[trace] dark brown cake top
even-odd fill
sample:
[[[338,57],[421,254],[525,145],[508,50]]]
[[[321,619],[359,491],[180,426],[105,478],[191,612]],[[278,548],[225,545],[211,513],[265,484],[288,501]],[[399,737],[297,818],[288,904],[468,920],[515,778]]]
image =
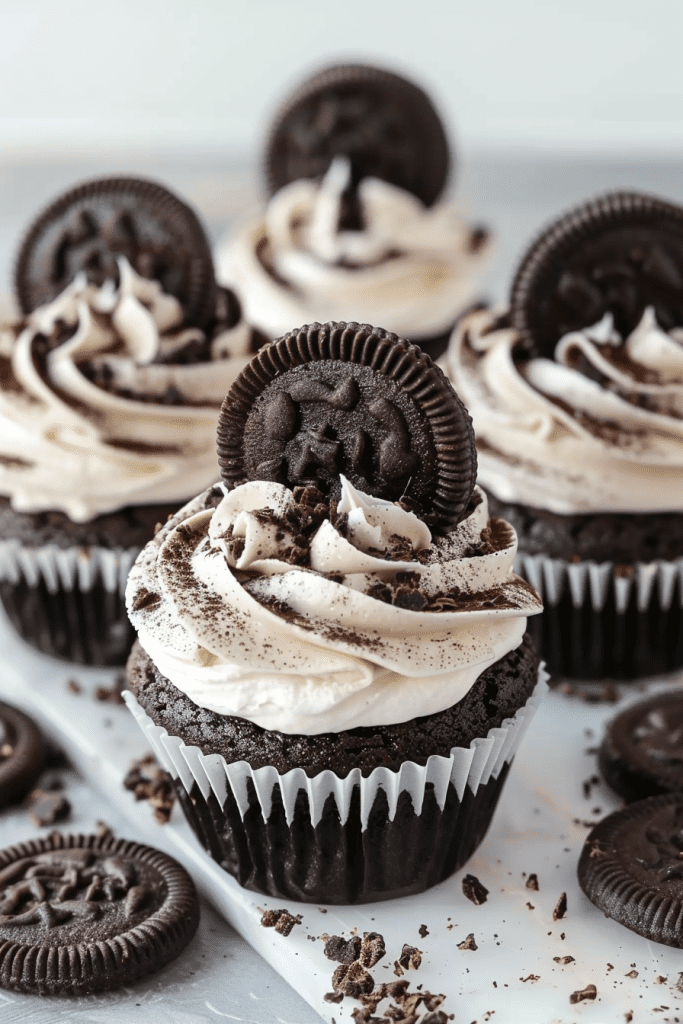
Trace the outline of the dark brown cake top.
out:
[[[53,300],[82,272],[97,286],[109,279],[118,280],[117,258],[124,256],[139,275],[159,282],[164,292],[176,297],[183,306],[185,324],[206,327],[215,316],[216,288],[210,245],[195,212],[166,188],[154,182],[131,177],[112,177],[90,180],[71,189],[58,197],[39,214],[21,243],[15,267],[15,288],[20,307],[25,314]]]
[[[266,144],[265,167],[267,186],[271,195],[293,180],[323,177],[335,157],[342,156],[350,160],[353,186],[368,175],[380,178],[415,194],[428,206],[433,204],[443,189],[449,171],[449,149],[442,123],[430,99],[421,88],[395,73],[368,65],[345,63],[326,68],[312,75],[286,100],[276,115]]]
[[[557,341],[566,333],[595,325],[607,312],[613,315],[615,328],[624,339],[636,328],[647,306],[653,307],[659,326],[664,330],[683,325],[683,208],[657,198],[635,192],[618,191],[609,193],[582,204],[556,220],[536,238],[523,258],[512,285],[510,306],[513,326],[521,333],[523,345],[533,354],[552,358]]]
[[[46,994],[87,993],[124,985],[162,966],[179,953],[195,932],[199,914],[197,896],[191,879],[179,864],[156,849],[110,836],[66,836],[55,833],[44,839],[18,845],[0,852],[0,985],[5,988]]]
[[[218,429],[218,454],[224,483],[231,489],[250,480],[276,481],[291,487],[313,487],[328,500],[337,500],[341,491],[340,473],[362,492],[390,501],[402,501],[437,533],[451,530],[465,515],[476,480],[476,453],[470,417],[440,369],[417,347],[381,329],[354,323],[332,323],[304,326],[265,346],[236,380],[222,406]]]

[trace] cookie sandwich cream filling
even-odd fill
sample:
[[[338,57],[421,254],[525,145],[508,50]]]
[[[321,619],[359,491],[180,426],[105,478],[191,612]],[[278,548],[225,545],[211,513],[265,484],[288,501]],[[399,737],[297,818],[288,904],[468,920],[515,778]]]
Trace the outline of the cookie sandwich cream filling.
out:
[[[401,722],[446,709],[461,699],[487,667],[520,645],[528,615],[542,610],[536,593],[511,570],[517,546],[514,530],[501,520],[489,521],[486,497],[477,488],[466,517],[444,537],[433,537],[428,527],[402,505],[363,494],[342,477],[341,499],[331,513],[316,489],[261,481],[248,482],[229,490],[214,508],[208,491],[184,507],[142,551],[131,573],[127,591],[128,611],[141,643],[162,674],[201,707],[244,718],[268,730],[309,735]]]
[[[488,247],[480,235],[467,227],[451,201],[427,207],[413,193],[374,177],[364,177],[356,188],[362,226],[357,231],[342,228],[344,205],[351,181],[351,164],[346,157],[337,156],[322,180],[296,180],[280,189],[270,200],[264,217],[251,218],[219,248],[216,259],[218,280],[237,291],[247,320],[271,337],[278,337],[295,324],[341,320],[383,325],[389,331],[417,340],[447,332],[462,309],[473,299],[475,281]]]
[[[556,344],[553,359],[526,356],[520,349],[518,332],[501,324],[501,316],[490,312],[472,314],[453,335],[447,358],[448,373],[471,414],[478,443],[480,483],[503,501],[519,503],[561,514],[609,512],[680,512],[683,492],[683,329],[661,330],[652,307],[647,308],[635,329],[624,340],[615,329],[609,312],[596,325],[564,335]]]
[[[17,324],[0,328],[0,493],[10,498],[13,509],[21,512],[64,511],[73,521],[83,522],[126,505],[182,501],[216,479],[215,429],[222,397],[251,357],[251,331],[243,321],[208,338],[201,329],[182,327],[183,313],[179,300],[163,292],[159,283],[139,276],[122,256],[118,258],[119,279],[95,287],[81,272],[57,299],[39,308]]]

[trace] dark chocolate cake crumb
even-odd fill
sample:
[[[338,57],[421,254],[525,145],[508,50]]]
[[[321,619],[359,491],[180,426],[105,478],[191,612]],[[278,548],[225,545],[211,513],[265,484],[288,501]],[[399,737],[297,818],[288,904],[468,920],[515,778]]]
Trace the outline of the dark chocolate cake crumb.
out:
[[[119,675],[111,687],[100,686],[96,689],[95,694],[96,699],[101,702],[108,702],[116,704],[124,705],[125,703],[122,696],[122,692],[125,687],[125,678]]]
[[[576,1004],[582,1001],[591,1000],[595,1000],[597,996],[597,990],[595,984],[589,984],[582,990],[578,990],[570,994],[569,1000],[571,1004]]]
[[[350,964],[341,964],[335,971],[332,977],[332,985],[335,991],[340,991],[344,995],[357,998],[362,993],[371,993],[374,987],[374,980],[369,973],[357,960]]]
[[[473,933],[469,933],[464,941],[458,944],[458,949],[463,950],[473,950],[473,951],[478,949]]]
[[[425,924],[421,924],[419,928],[419,933],[420,937],[424,938],[425,937],[429,934],[429,932]]]
[[[82,688],[78,682],[74,679],[69,679],[66,684],[67,690],[73,694],[78,694],[82,692]]]
[[[361,965],[366,968],[372,968],[385,956],[386,950],[383,936],[376,932],[364,932],[362,941],[360,947],[360,954],[358,958]]]
[[[531,873],[528,877],[525,884],[526,888],[535,891],[539,891],[539,887],[537,875],[536,873]]]
[[[567,895],[564,891],[559,898],[553,912],[553,920],[559,920],[565,917],[567,909]]]
[[[407,970],[418,970],[422,961],[422,951],[413,946],[408,944],[404,944],[399,958],[397,962],[401,967]]]
[[[335,935],[329,938],[324,947],[324,954],[329,959],[344,964],[350,964],[359,959],[362,940],[357,935],[347,940],[340,936]]]
[[[626,977],[634,979],[638,977],[638,973],[640,973],[636,970],[631,970],[625,974],[625,978]]]
[[[560,964],[565,965],[570,963],[575,962],[575,958],[572,956],[566,955],[568,956],[561,957],[557,956],[553,957],[553,961]]]
[[[276,932],[284,936],[288,936],[291,932],[294,926],[301,923],[302,919],[302,915],[293,915],[287,910],[282,908],[275,910],[268,910],[264,912],[261,918],[261,926],[265,928],[274,928]]]
[[[477,877],[471,874],[466,874],[462,881],[462,890],[466,898],[478,906],[486,902],[489,891],[478,879]]]
[[[520,982],[524,983],[529,981],[534,982],[540,980],[540,976],[532,973],[525,978],[520,978]]]
[[[341,991],[333,992],[329,992],[324,995],[324,1001],[330,1003],[339,1003],[344,999],[344,995]]]
[[[54,790],[48,791],[41,789],[35,789],[29,797],[29,808],[32,821],[38,826],[50,825],[67,820],[71,813],[71,803],[59,792]]]
[[[161,824],[168,823],[175,800],[175,792],[170,775],[159,766],[153,754],[146,757],[133,761],[123,781],[124,788],[133,792],[137,801],[147,800],[153,808],[155,819]]]

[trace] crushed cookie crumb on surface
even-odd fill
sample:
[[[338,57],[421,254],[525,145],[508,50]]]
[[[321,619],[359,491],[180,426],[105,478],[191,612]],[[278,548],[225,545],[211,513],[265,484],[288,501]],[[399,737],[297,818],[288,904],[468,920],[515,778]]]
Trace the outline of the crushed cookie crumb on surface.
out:
[[[553,910],[553,920],[557,921],[564,918],[567,911],[567,895],[564,891],[560,896]]]
[[[462,890],[465,897],[477,906],[481,905],[486,902],[489,891],[480,881],[477,877],[471,874],[466,874],[462,880]]]
[[[462,942],[458,943],[458,949],[463,950],[471,950],[473,951],[478,949],[473,933],[469,933],[466,938]]]
[[[425,938],[429,933],[429,932],[426,925],[425,924],[421,924],[418,930],[420,937]]]
[[[295,925],[300,924],[303,918],[301,914],[293,915],[284,908],[267,910],[263,914],[260,922],[262,927],[267,928],[274,928],[276,932],[284,936],[288,936],[291,932]]]
[[[571,993],[569,998],[570,1004],[576,1004],[583,1001],[591,1000],[595,1000],[597,996],[597,988],[593,983],[587,985],[584,989],[575,991]]]
[[[539,891],[539,887],[538,878],[536,873],[530,873],[525,883],[525,888],[535,891]]]

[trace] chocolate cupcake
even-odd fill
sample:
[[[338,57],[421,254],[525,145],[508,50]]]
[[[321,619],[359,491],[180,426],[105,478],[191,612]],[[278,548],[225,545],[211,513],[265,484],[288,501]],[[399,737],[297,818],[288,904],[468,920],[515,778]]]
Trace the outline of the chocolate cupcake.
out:
[[[191,496],[219,476],[213,441],[222,397],[263,339],[244,324],[235,296],[216,285],[208,242],[194,212],[159,184],[129,178],[93,180],[61,196],[40,214],[22,242],[16,264],[15,289],[21,317],[0,327],[0,595],[12,622],[27,642],[52,656],[93,665],[123,665],[134,639],[122,599],[128,570],[155,528]]]
[[[416,347],[384,331],[355,324],[312,324],[264,347],[226,397],[218,430],[223,483],[200,494],[167,523],[141,553],[130,575],[126,601],[140,641],[128,661],[129,704],[175,781],[187,817],[210,855],[247,888],[283,898],[332,903],[367,902],[422,891],[459,869],[483,839],[519,741],[543,687],[537,657],[525,632],[526,617],[541,610],[536,592],[512,572],[516,538],[507,523],[489,519],[485,495],[475,486],[476,459],[469,417],[440,370]]]
[[[284,103],[275,116],[266,142],[263,164],[268,200],[266,211],[246,220],[217,247],[218,279],[235,290],[242,301],[247,319],[273,340],[301,322],[343,320],[378,323],[419,345],[434,358],[443,353],[454,323],[476,297],[476,281],[489,248],[489,231],[467,225],[454,202],[441,199],[453,160],[441,120],[426,92],[411,82],[382,68],[348,63],[328,67],[308,78]]]
[[[631,679],[673,671],[683,663],[683,208],[637,193],[614,192],[588,202],[560,218],[533,242],[513,281],[510,311],[478,312],[467,318],[453,335],[448,354],[448,372],[471,412],[478,438],[480,484],[488,490],[492,511],[513,523],[519,538],[518,570],[543,594],[545,611],[530,628],[553,676],[578,680]]]

